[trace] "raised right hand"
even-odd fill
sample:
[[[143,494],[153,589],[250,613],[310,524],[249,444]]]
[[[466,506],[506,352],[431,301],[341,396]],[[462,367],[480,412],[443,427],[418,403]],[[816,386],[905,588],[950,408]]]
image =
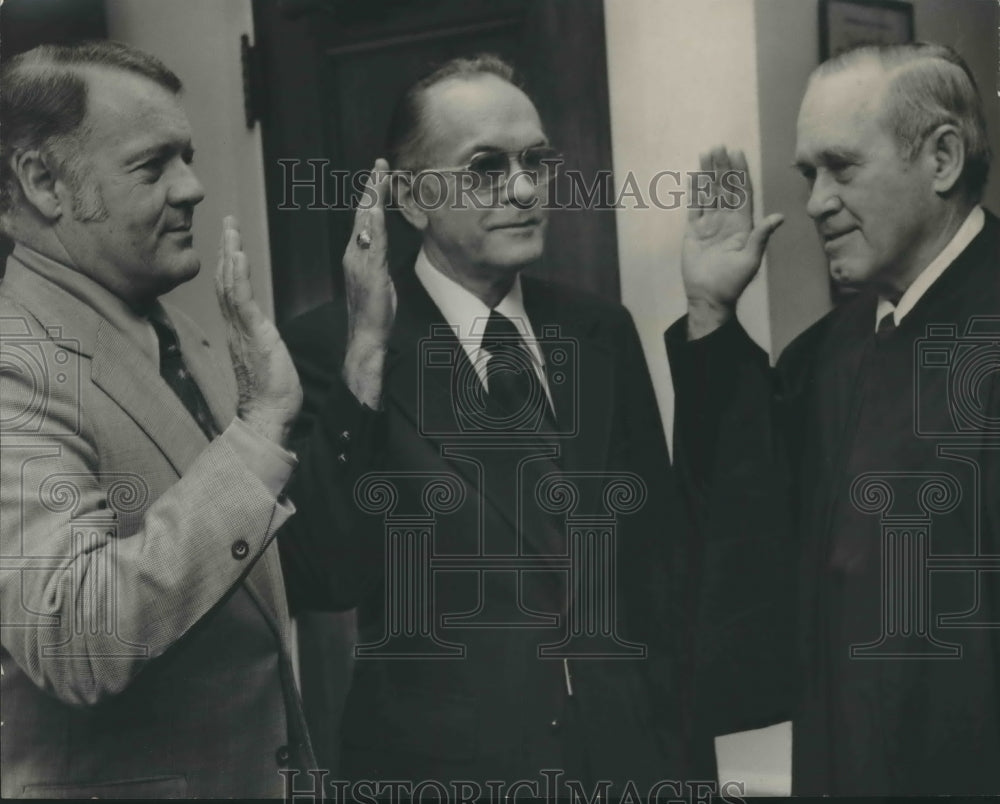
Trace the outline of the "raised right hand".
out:
[[[742,172],[745,178],[743,183],[746,193],[746,202],[734,209],[728,209],[721,203],[710,209],[691,208],[682,250],[682,272],[688,304],[688,334],[690,339],[702,337],[723,324],[734,315],[737,301],[759,269],[768,239],[784,220],[781,214],[770,215],[755,228],[753,224],[753,190],[745,155],[737,149],[730,154],[725,147],[719,146],[700,156],[701,171],[713,171],[715,175],[709,186],[709,197],[718,200],[722,194],[722,176],[730,171]]]
[[[253,297],[249,276],[248,260],[242,249],[238,222],[232,215],[224,219],[218,268],[216,274],[216,290],[221,311],[227,324],[229,348],[238,389],[238,416],[250,427],[264,437],[282,446],[286,443],[294,420],[301,407],[303,396],[298,376],[290,355],[275,326],[262,312]]]
[[[388,163],[383,159],[377,159],[355,216],[354,227],[343,258],[348,319],[348,337],[342,375],[346,385],[358,400],[372,409],[380,408],[384,360],[388,341],[394,320],[397,301],[395,289],[388,270],[388,250],[384,211],[389,182]]]

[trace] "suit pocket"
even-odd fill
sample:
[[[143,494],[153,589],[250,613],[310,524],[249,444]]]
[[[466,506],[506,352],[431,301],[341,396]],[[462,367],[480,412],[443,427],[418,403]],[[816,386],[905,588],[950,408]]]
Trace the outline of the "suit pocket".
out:
[[[474,697],[421,690],[394,690],[376,696],[377,703],[374,713],[371,708],[372,699],[353,695],[343,722],[343,743],[351,747],[402,752],[453,760],[467,760],[476,756],[478,723],[476,701]]]
[[[186,779],[182,776],[169,776],[129,780],[51,785],[26,785],[23,792],[23,798],[76,799],[107,798],[181,798],[186,796]]]

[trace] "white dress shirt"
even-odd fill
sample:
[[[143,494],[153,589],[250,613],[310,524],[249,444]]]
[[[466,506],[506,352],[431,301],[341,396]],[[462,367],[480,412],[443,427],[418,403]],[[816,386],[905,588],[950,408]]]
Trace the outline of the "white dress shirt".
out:
[[[970,213],[949,242],[933,261],[923,270],[895,304],[887,298],[880,296],[876,312],[875,327],[887,314],[892,313],[896,327],[933,284],[968,246],[982,230],[985,224],[985,214],[981,206],[976,206]]]
[[[484,387],[488,392],[487,375],[488,352],[482,349],[482,338],[492,310],[472,293],[435,268],[422,248],[415,262],[415,274],[448,324],[454,331]],[[520,276],[518,274],[509,292],[494,308],[513,323],[524,341],[530,355],[537,376],[547,396],[550,407],[554,408],[546,376],[544,358],[523,304]]]

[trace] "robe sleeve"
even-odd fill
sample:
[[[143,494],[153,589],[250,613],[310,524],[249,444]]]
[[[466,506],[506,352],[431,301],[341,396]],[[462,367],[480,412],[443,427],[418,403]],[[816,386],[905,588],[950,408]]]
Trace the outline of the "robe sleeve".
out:
[[[793,430],[795,400],[783,391],[782,370],[771,370],[766,353],[755,344],[735,319],[704,338],[688,342],[685,319],[679,320],[665,334],[675,392],[675,469],[696,530],[699,585],[696,608],[696,716],[701,727],[714,736],[759,727],[790,718],[796,675],[794,579],[797,561],[792,535],[792,460],[796,439]]]

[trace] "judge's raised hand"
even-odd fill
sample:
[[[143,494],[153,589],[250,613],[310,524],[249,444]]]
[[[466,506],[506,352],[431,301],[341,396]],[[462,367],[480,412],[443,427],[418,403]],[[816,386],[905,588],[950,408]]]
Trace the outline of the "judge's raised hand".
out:
[[[286,444],[293,422],[302,405],[302,392],[298,376],[289,353],[272,322],[263,314],[253,297],[250,282],[248,260],[242,249],[241,238],[236,218],[228,215],[223,222],[222,240],[216,278],[216,288],[219,304],[228,329],[228,343],[238,390],[238,415],[245,423],[264,437],[280,445]]]
[[[380,408],[385,353],[396,311],[396,292],[388,271],[388,253],[384,211],[389,181],[388,163],[383,159],[377,159],[355,214],[354,226],[343,259],[348,320],[348,337],[342,374],[345,383],[358,400],[372,409]]]
[[[694,339],[702,337],[722,325],[734,315],[737,301],[759,269],[768,239],[784,220],[781,214],[770,215],[755,227],[753,211],[753,191],[745,155],[737,149],[730,153],[725,147],[719,146],[700,156],[700,170],[715,173],[707,188],[708,204],[691,204],[682,251],[682,272],[688,304],[688,338]],[[730,176],[727,193],[723,193],[724,177],[733,171],[744,176],[741,182],[737,176]],[[744,187],[746,197],[740,198],[731,191],[734,185]],[[691,202],[707,200],[693,197]]]

